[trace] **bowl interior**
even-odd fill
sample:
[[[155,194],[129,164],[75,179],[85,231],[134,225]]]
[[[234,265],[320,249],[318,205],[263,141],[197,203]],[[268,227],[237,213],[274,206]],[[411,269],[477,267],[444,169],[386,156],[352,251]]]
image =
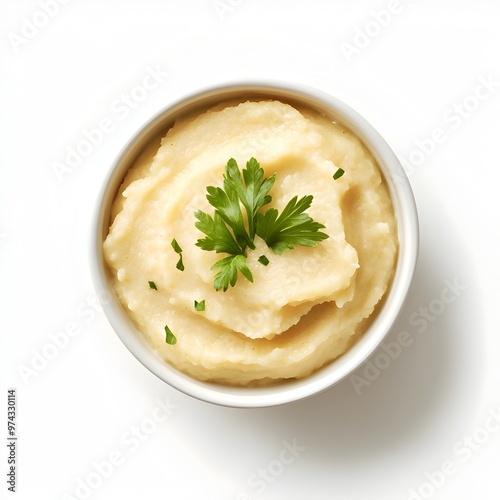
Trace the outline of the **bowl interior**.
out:
[[[240,407],[260,407],[277,405],[305,398],[322,391],[343,379],[363,363],[382,341],[396,319],[403,304],[414,272],[418,249],[418,222],[413,194],[406,175],[398,159],[382,137],[365,119],[341,101],[329,95],[310,88],[292,88],[288,85],[246,83],[208,89],[186,97],[162,110],[143,127],[139,131],[119,154],[99,197],[93,232],[95,239],[92,243],[91,262],[94,283],[104,311],[111,325],[130,352],[151,372],[176,389],[201,400],[225,406]],[[135,159],[154,137],[167,131],[179,117],[193,114],[222,102],[234,99],[277,99],[295,105],[306,106],[322,113],[345,126],[357,135],[374,156],[385,178],[395,210],[400,245],[393,282],[371,326],[346,353],[308,377],[265,387],[249,388],[233,387],[198,381],[180,372],[162,360],[156,352],[142,336],[130,319],[114,291],[109,271],[104,260],[102,246],[109,230],[111,206],[127,171]]]

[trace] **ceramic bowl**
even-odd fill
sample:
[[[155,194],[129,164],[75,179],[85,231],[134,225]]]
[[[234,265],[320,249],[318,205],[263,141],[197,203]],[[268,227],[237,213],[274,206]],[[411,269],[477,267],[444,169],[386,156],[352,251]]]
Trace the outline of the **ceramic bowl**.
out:
[[[132,354],[150,371],[169,385],[186,394],[204,401],[220,405],[243,408],[272,406],[299,400],[318,394],[342,380],[359,367],[374,351],[380,344],[393,325],[404,303],[413,275],[417,257],[419,236],[417,212],[413,194],[407,177],[398,159],[381,135],[357,112],[334,96],[312,88],[289,84],[244,82],[203,89],[166,105],[148,123],[141,125],[110,167],[109,175],[98,198],[98,204],[94,220],[91,263],[94,284],[99,297],[107,297],[102,302],[103,309],[113,329]],[[115,293],[103,255],[102,244],[109,230],[111,206],[126,172],[136,157],[149,141],[161,131],[169,128],[178,118],[226,100],[240,98],[276,98],[276,99],[313,108],[335,119],[356,134],[371,152],[378,163],[389,189],[395,212],[400,245],[393,282],[383,303],[370,327],[350,350],[337,359],[308,377],[261,388],[232,387],[196,380],[179,371],[162,360],[133,324]]]

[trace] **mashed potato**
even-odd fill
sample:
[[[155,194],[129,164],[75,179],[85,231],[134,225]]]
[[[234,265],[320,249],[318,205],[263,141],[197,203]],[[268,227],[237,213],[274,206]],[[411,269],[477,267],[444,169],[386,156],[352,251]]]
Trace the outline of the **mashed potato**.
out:
[[[114,275],[114,286],[124,306],[140,331],[167,362],[195,378],[233,385],[262,385],[290,378],[305,377],[345,352],[366,329],[392,281],[398,245],[394,213],[388,191],[373,157],[351,132],[312,110],[295,108],[279,101],[264,100],[225,104],[194,117],[177,122],[160,141],[151,145],[136,161],[129,171],[113,205],[112,224],[104,245],[105,258]],[[256,248],[247,252],[247,263],[254,277],[253,284],[240,275],[235,286],[225,291],[214,289],[212,266],[222,255],[200,249],[195,242],[204,236],[195,226],[197,209],[214,214],[206,198],[206,186],[221,186],[224,167],[229,158],[235,158],[241,169],[252,156],[259,161],[267,176],[277,173],[270,205],[280,211],[293,196],[314,195],[314,200],[307,212],[314,220],[322,223],[329,238],[312,247],[298,247],[276,256],[259,237],[255,239]],[[174,237],[182,249],[184,272],[176,268],[178,256],[170,245]],[[170,345],[165,342],[165,324],[175,334],[178,343]],[[205,311],[196,311],[193,302],[205,300]],[[332,176],[340,166],[346,173],[334,181]],[[267,267],[256,261],[263,253],[269,260]],[[147,281],[154,281],[157,290],[150,289]]]

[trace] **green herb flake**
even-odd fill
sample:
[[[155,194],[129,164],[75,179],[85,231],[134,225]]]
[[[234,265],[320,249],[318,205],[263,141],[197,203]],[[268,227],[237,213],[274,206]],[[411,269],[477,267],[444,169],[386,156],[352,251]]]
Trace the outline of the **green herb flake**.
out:
[[[194,300],[194,306],[195,310],[200,312],[205,311],[206,307],[205,300],[203,300],[199,302],[196,300]]]
[[[171,243],[172,247],[176,253],[181,254],[182,252],[182,250],[175,238],[174,238]]]
[[[174,345],[177,343],[177,339],[167,325],[165,325],[164,330],[165,328],[166,337],[165,342],[170,345]]]
[[[265,255],[261,255],[258,259],[258,262],[265,266],[267,266],[268,265],[270,261],[269,260]]]
[[[185,269],[183,262],[182,254],[183,253],[179,254],[179,259],[176,265],[176,268],[181,271],[184,271]]]
[[[171,241],[171,245],[174,250],[179,256],[179,258],[176,264],[176,268],[181,271],[184,271],[185,269],[182,256],[182,249],[179,245],[175,238]]]
[[[338,168],[336,172],[333,175],[333,179],[336,180],[340,178],[345,172],[342,168]]]
[[[148,281],[149,287],[151,289],[157,290],[157,287],[154,281]]]

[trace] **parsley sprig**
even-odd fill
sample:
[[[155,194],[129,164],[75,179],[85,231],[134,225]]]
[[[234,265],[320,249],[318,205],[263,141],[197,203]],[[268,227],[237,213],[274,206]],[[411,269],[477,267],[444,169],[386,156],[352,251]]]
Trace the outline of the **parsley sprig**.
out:
[[[211,269],[218,271],[214,279],[214,289],[225,291],[236,283],[239,272],[252,283],[253,276],[247,264],[247,248],[255,249],[254,242],[256,235],[262,238],[273,252],[278,255],[289,249],[293,249],[295,245],[314,246],[329,236],[319,230],[326,227],[315,221],[305,213],[313,201],[313,196],[293,197],[280,214],[276,208],[269,208],[265,213],[259,212],[263,207],[271,202],[273,198],[268,194],[275,182],[276,174],[265,179],[263,170],[256,158],[251,158],[246,164],[246,168],[240,171],[236,161],[231,158],[226,164],[223,179],[223,188],[211,186],[207,187],[207,200],[215,210],[213,217],[199,210],[195,212],[196,227],[207,236],[198,240],[196,245],[204,250],[230,254],[215,263]]]

